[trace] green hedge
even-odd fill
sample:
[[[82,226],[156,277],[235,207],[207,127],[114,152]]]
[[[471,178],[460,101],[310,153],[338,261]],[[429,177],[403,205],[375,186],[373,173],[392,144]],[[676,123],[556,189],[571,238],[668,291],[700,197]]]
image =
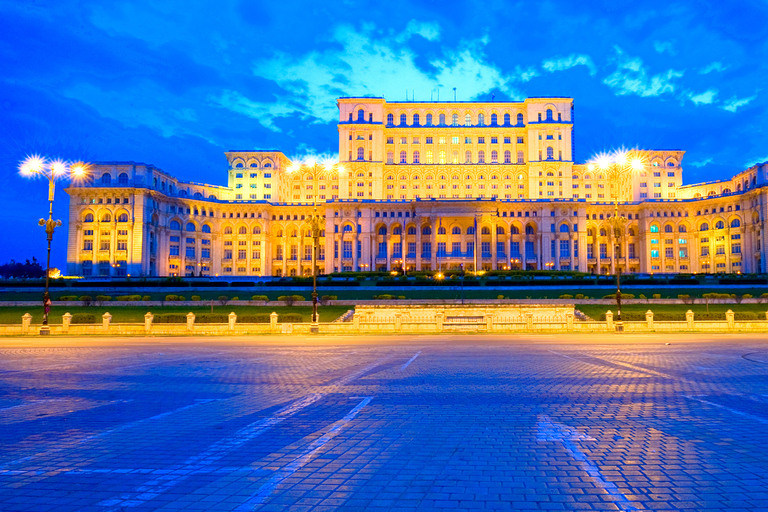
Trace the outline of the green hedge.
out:
[[[142,296],[138,295],[124,295],[120,296],[117,296],[116,299],[118,301],[140,301],[142,300]]]
[[[158,314],[154,315],[153,323],[186,323],[187,319],[186,314],[180,313],[167,313],[163,314]]]
[[[72,315],[71,324],[92,324],[96,323],[96,319],[94,314],[84,313],[77,313]]]

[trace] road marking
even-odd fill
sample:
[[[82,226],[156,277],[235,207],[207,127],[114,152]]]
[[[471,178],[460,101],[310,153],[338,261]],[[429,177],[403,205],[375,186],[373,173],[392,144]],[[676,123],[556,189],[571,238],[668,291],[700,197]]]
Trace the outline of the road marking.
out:
[[[66,450],[71,449],[72,445],[80,445],[86,442],[104,437],[111,434],[123,431],[146,422],[152,421],[207,403],[217,401],[223,399],[198,399],[195,403],[184,406],[177,409],[146,418],[121,425],[83,438],[75,441],[65,448],[56,448],[0,464],[0,472],[5,471],[7,467],[23,463],[43,456],[61,452]],[[129,402],[133,399],[121,400],[124,402]]]
[[[588,359],[594,359],[637,372],[665,378],[673,378],[683,380],[689,380],[684,378],[663,373],[650,369],[624,362],[618,361],[613,361],[609,359],[587,354],[580,354],[576,357],[567,355],[553,350],[547,350],[552,353],[570,359],[584,363],[591,364],[596,364]]]
[[[717,403],[702,399],[696,396],[690,395],[685,395],[686,398],[692,399],[715,407],[720,408],[741,416],[757,421],[764,424],[768,424],[768,419],[759,417],[754,415],[733,409],[729,407],[718,404]]]
[[[419,351],[400,368],[400,371],[404,371],[416,358],[420,355],[421,351]]]
[[[35,400],[16,405],[7,407],[0,409],[0,413],[11,410],[16,409],[27,407],[33,407],[33,406],[45,403],[67,401],[71,399],[60,398],[58,399],[53,399]]]
[[[575,428],[553,421],[546,415],[539,415],[537,423],[537,442],[560,442],[573,458],[579,462],[582,469],[608,494],[614,498],[612,502],[621,510],[626,511],[638,510],[619,490],[616,485],[604,479],[599,469],[590,462],[574,441],[597,441],[592,437],[578,432]]]
[[[374,398],[372,397],[366,397],[345,416],[340,420],[334,423],[330,430],[322,436],[311,443],[307,449],[290,463],[281,470],[276,473],[265,483],[261,487],[258,492],[253,495],[244,503],[234,510],[242,512],[251,510],[268,498],[279,484],[309,462],[312,458],[327,442],[340,433],[343,428],[356,417],[359,412]]]

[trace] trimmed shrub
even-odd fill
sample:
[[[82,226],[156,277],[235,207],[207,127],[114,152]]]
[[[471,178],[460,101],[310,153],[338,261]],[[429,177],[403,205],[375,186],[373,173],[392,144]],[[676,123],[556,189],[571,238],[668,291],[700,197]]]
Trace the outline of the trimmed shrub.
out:
[[[735,299],[737,295],[733,294],[723,293],[712,292],[710,293],[705,293],[701,296],[706,299]]]
[[[198,295],[192,295],[191,298],[192,301],[201,301],[201,297]]]
[[[753,295],[749,294],[744,294],[743,296],[742,294],[742,299],[749,299],[753,298]]]
[[[398,296],[397,299],[400,300],[404,300],[407,298],[404,296]]]
[[[660,299],[661,297],[661,295],[659,294],[653,294],[652,297],[654,299]]]
[[[202,313],[197,315],[196,316],[195,323],[205,323],[209,324],[216,323],[224,324],[228,323],[228,315],[223,313]]]
[[[151,300],[151,296],[147,295],[143,295],[145,296],[142,296],[142,301],[149,301]]]
[[[270,323],[270,314],[244,314],[237,317],[238,323]]]
[[[118,301],[139,301],[142,299],[140,295],[120,295],[122,296],[117,296],[116,299]]]
[[[219,297],[218,295],[218,300],[222,306],[226,305],[229,301],[230,300],[228,296],[226,295],[220,295]]]
[[[284,302],[286,306],[291,306],[297,301],[303,301],[307,300],[303,296],[299,295],[287,295],[285,296],[280,296],[278,297],[278,301],[280,301]]]
[[[567,294],[563,294],[558,297],[561,299],[573,299],[574,297],[573,295]],[[582,297],[583,299],[583,294]],[[578,299],[578,296],[577,297]]]
[[[577,299],[585,299],[585,295],[583,294],[576,294],[575,297]]]
[[[92,301],[93,301],[92,297],[89,295],[84,295],[79,297],[79,299],[83,304],[83,306],[87,307],[92,305]]]
[[[154,315],[153,323],[186,323],[187,319],[186,314],[180,313],[167,313],[163,314],[158,314]]]
[[[640,294],[639,297],[641,299],[647,299],[647,298],[644,294]]]
[[[112,300],[112,297],[107,295],[97,295],[96,297],[96,301],[99,302],[108,302]]]
[[[165,296],[165,301],[184,301],[185,297],[180,295],[170,294],[169,294]]]
[[[380,295],[375,295],[373,296],[373,300],[394,300],[396,296],[389,294],[382,294]]]
[[[234,298],[233,296],[231,300],[235,301],[240,300],[238,296],[235,296]]]
[[[497,300],[503,300],[504,298],[504,296],[502,295],[497,295]]]
[[[268,302],[269,300],[268,296],[264,295],[253,295],[251,298],[252,301],[261,301]]]
[[[624,299],[634,299],[635,295],[634,294],[626,293],[622,293],[621,296]],[[605,295],[602,299],[616,299],[616,294],[614,293],[614,294]]]
[[[324,295],[320,297],[320,300],[321,304],[325,304],[330,301],[338,300],[338,296],[336,295]]]
[[[278,320],[281,323],[301,323],[303,320],[303,316],[300,314],[290,313],[287,313],[279,315]]]
[[[56,299],[56,300],[61,301],[74,301],[78,300],[78,297],[75,295],[71,296],[61,296]]]
[[[96,321],[95,315],[88,313],[76,313],[72,315],[71,324],[94,324]]]

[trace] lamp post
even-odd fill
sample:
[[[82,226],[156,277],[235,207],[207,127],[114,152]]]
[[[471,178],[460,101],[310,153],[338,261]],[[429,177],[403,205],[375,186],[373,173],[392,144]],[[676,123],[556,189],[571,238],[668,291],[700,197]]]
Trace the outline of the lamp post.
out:
[[[310,329],[310,333],[317,334],[319,330],[318,301],[317,284],[317,257],[319,241],[320,227],[320,218],[318,214],[318,203],[319,179],[321,171],[325,171],[329,174],[334,170],[340,173],[345,170],[342,165],[329,159],[320,162],[315,158],[309,157],[288,167],[288,173],[301,172],[309,173],[313,181],[313,214],[310,219],[313,240],[311,261],[312,267],[313,286],[312,297],[312,324]]]
[[[625,231],[626,218],[619,215],[618,209],[619,201],[626,200],[633,172],[642,170],[644,166],[643,161],[637,156],[630,158],[628,152],[624,150],[619,150],[610,155],[605,153],[597,156],[594,160],[600,170],[606,173],[610,188],[610,196],[614,203],[614,214],[610,221],[612,226],[612,233],[614,246],[613,263],[616,279],[616,298],[617,308],[616,331],[623,332],[623,325],[621,317],[621,292],[620,288],[621,268],[622,239]],[[589,164],[590,171],[594,168],[594,164]]]
[[[45,290],[43,298],[43,320],[40,332],[41,336],[50,334],[50,328],[48,324],[48,316],[50,312],[51,302],[49,291],[51,244],[55,228],[62,226],[61,220],[54,220],[52,215],[55,189],[55,184],[58,179],[65,179],[69,177],[79,178],[87,173],[86,164],[80,163],[69,164],[58,160],[49,162],[44,158],[37,156],[31,156],[24,160],[19,167],[21,174],[26,177],[41,176],[46,178],[49,184],[48,189],[49,212],[48,219],[42,218],[38,221],[39,226],[44,227],[47,237],[47,253],[45,283]]]

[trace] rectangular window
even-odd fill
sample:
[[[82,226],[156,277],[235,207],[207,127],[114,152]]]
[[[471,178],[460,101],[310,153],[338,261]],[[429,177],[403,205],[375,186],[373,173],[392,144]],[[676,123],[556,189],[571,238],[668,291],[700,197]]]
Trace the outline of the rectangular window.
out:
[[[233,251],[231,250],[224,250],[224,259],[227,260],[231,260],[232,258]],[[278,259],[282,259],[282,246],[278,246]]]
[[[378,258],[386,258],[387,256],[387,243],[385,242],[379,242],[378,247],[377,259]]]
[[[511,242],[511,257],[514,258],[520,258],[520,243],[518,242],[513,242],[515,241]]]
[[[725,246],[723,245],[717,245],[716,248],[716,255],[724,255],[725,253]]]
[[[352,259],[353,255],[352,254],[352,241],[343,241],[343,251],[342,255],[344,259]]]
[[[651,250],[651,257],[654,258],[658,258],[659,256],[659,251],[658,249],[655,249]]]
[[[560,257],[563,258],[569,258],[570,256],[570,247],[569,240],[560,240]]]
[[[201,257],[204,259],[210,259],[210,249],[208,248],[204,248],[202,249],[201,250]]]
[[[600,258],[602,259],[606,259],[607,257],[607,244],[605,243],[601,243],[599,244]]]
[[[528,259],[535,259],[536,257],[535,251],[534,248],[534,242],[532,241],[526,241],[525,244],[525,258]]]
[[[636,258],[635,251],[635,244],[633,243],[629,243],[628,246],[628,256],[631,260],[632,259]]]
[[[467,242],[467,256],[470,257],[474,257],[475,251],[475,246],[474,242]]]
[[[506,256],[505,251],[505,246],[504,242],[497,242],[497,248],[496,250],[497,254],[497,258],[500,257],[504,257]]]
[[[437,256],[440,257],[444,257],[447,255],[446,252],[446,243],[444,242],[439,242],[437,246]]]
[[[85,251],[92,251],[93,249],[93,240],[84,240],[83,249]]]
[[[732,251],[731,250],[732,254],[741,254],[741,244],[739,243],[733,243],[731,247]]]
[[[106,240],[102,240],[100,243],[100,250],[103,251],[109,251],[110,249],[110,241]]]
[[[668,248],[665,248],[665,257],[668,258],[673,258],[674,256],[674,248],[670,247],[666,247]]]
[[[423,242],[422,245],[422,252],[421,257],[424,258],[430,258],[431,256],[431,243],[429,242]]]
[[[491,257],[491,249],[490,242],[482,242],[481,245],[481,254],[483,258]]]
[[[416,256],[416,243],[414,242],[408,242],[408,244],[407,249],[408,249],[406,257],[413,258],[417,257]]]
[[[312,258],[312,245],[305,244],[303,247],[304,247],[304,255],[303,259],[306,260],[311,260]]]

